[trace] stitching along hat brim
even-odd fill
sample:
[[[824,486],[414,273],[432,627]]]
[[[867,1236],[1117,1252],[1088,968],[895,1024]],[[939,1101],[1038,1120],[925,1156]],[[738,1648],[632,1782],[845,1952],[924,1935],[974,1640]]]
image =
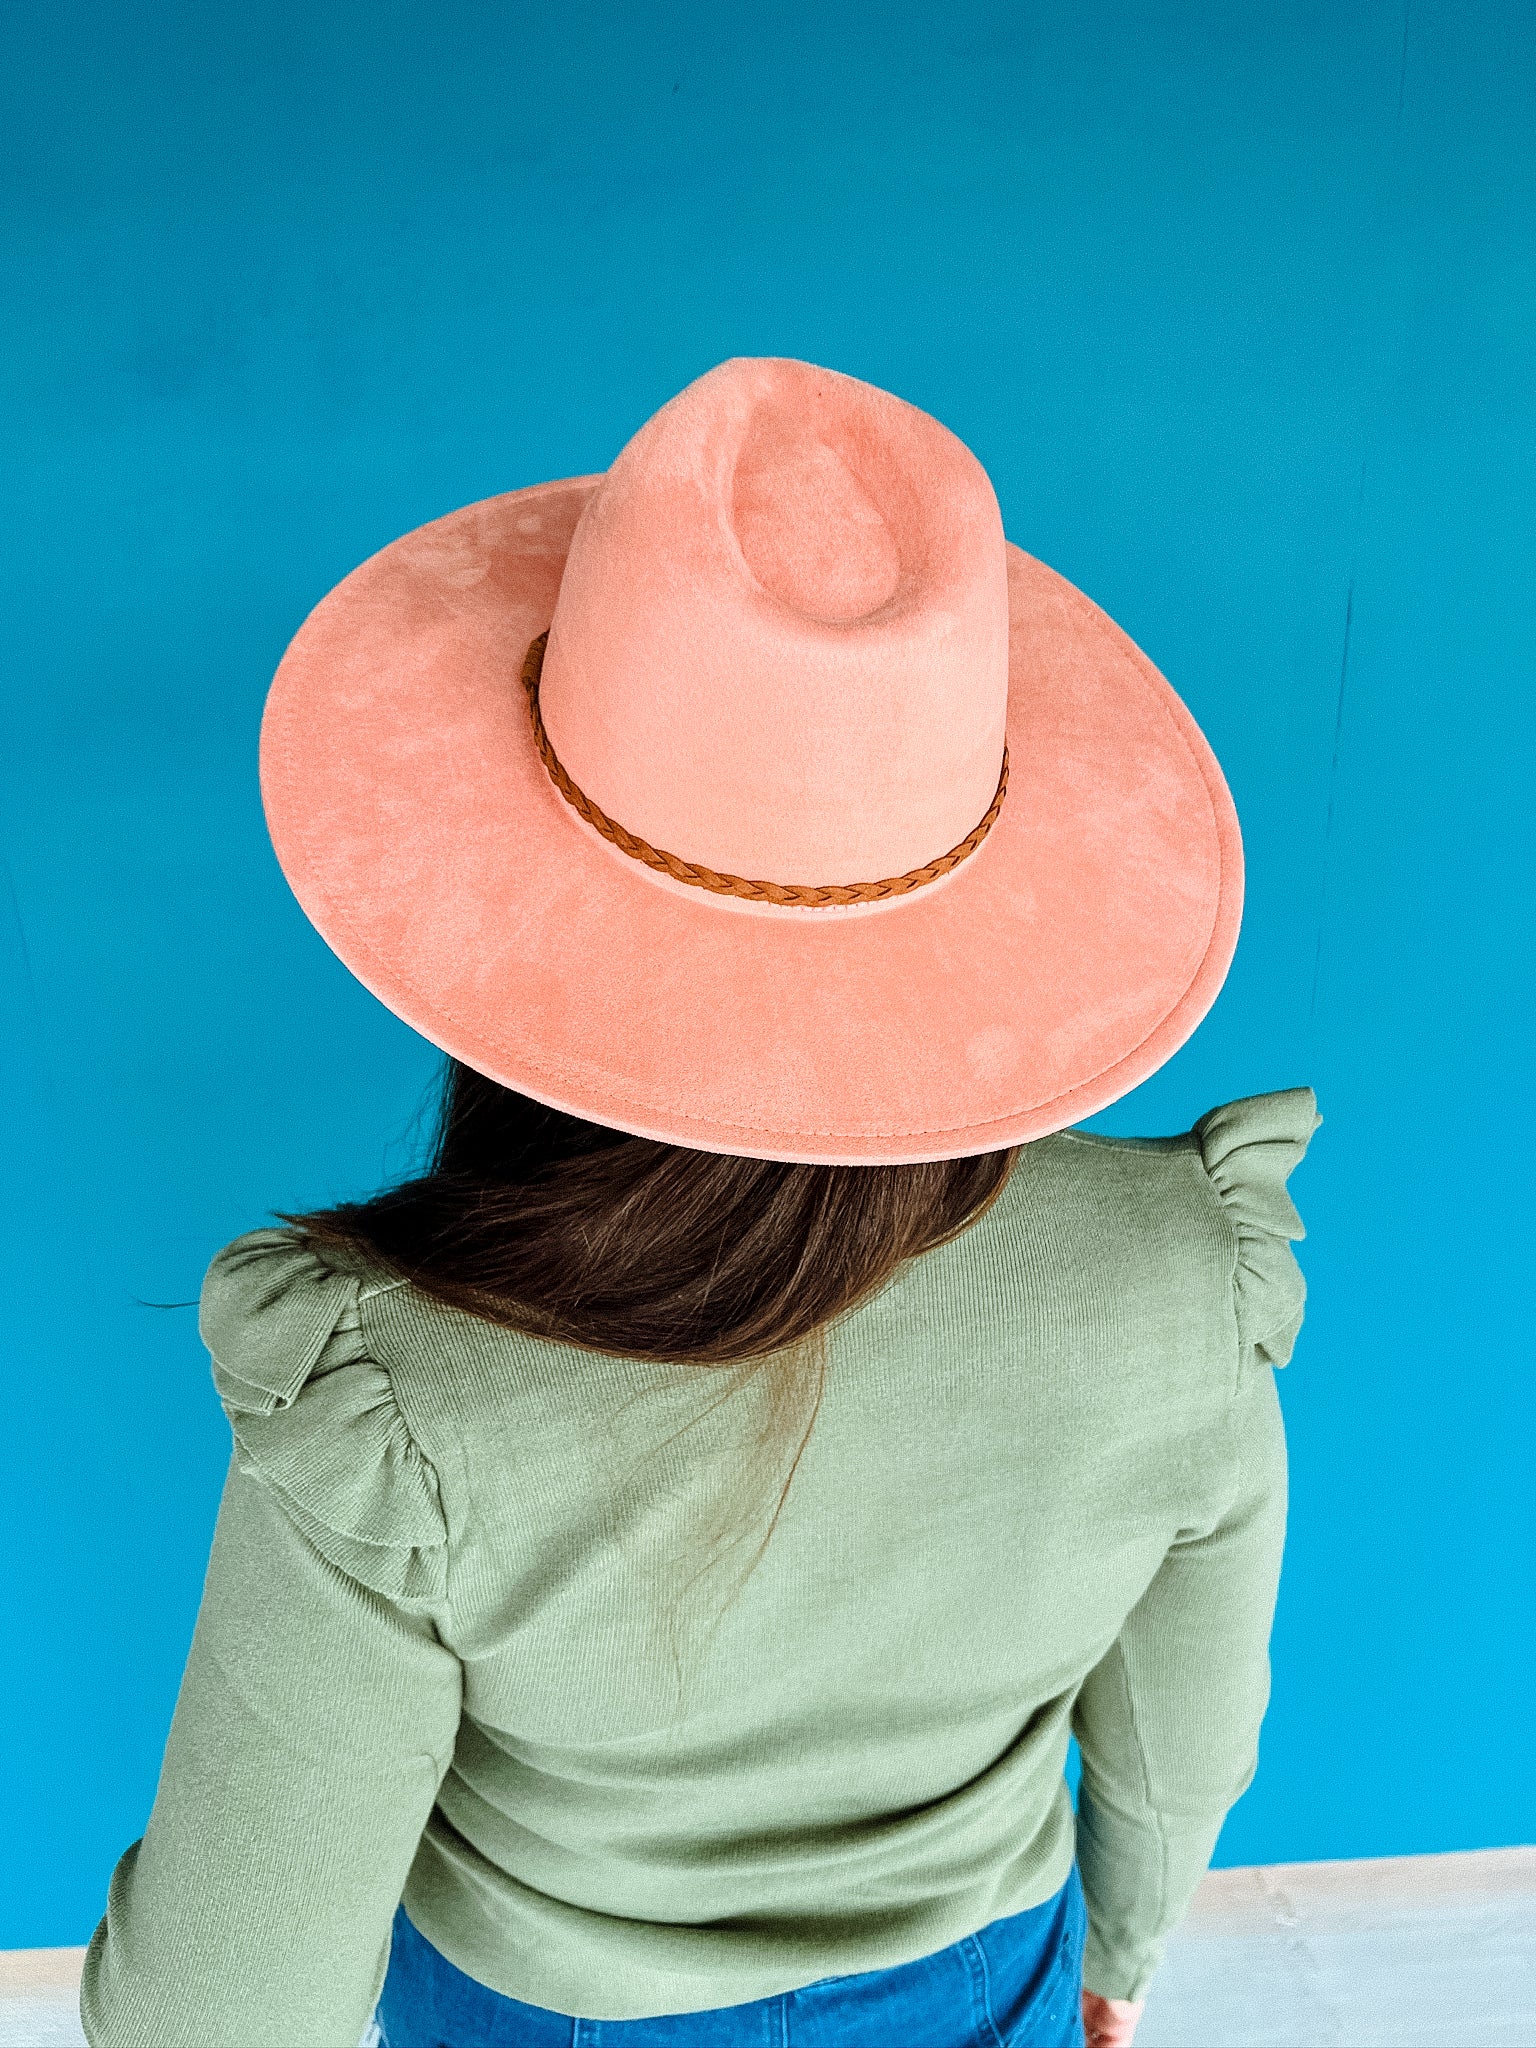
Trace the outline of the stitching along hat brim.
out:
[[[302,907],[339,958],[379,1000],[436,1046],[503,1084],[601,1125],[707,1150],[814,1163],[895,1163],[963,1156],[1041,1137],[1103,1109],[1164,1064],[1207,1014],[1231,963],[1242,910],[1242,850],[1235,808],[1211,749],[1179,697],[1123,632],[1065,579],[1010,545],[1010,789],[1000,817],[977,852],[944,878],[891,902],[829,910],[751,906],[659,875],[606,842],[556,791],[536,750],[519,672],[530,639],[550,624],[570,536],[598,477],[553,482],[472,504],[394,541],[335,586],[301,626],[275,674],[261,728],[261,785],[274,851]]]

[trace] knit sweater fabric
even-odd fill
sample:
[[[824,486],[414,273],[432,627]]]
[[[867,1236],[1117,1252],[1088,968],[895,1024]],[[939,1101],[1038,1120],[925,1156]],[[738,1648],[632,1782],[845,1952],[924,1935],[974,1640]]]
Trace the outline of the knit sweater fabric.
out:
[[[1137,1141],[1068,1130],[1025,1146],[998,1202],[831,1330],[824,1396],[770,1539],[755,1561],[788,1466],[760,1460],[773,1382],[763,1374],[615,1358],[522,1335],[440,1306],[388,1274],[314,1253],[290,1230],[257,1229],[221,1250],[204,1279],[200,1323],[234,1442],[198,1618],[147,1829],[120,1859],[84,1966],[81,2018],[93,2048],[357,2048],[384,1978],[396,1904],[457,1967],[503,1994],[577,2017],[620,2020],[711,2009],[915,1960],[1052,1896],[1078,1859],[1090,1914],[1084,1982],[1107,1997],[1140,1998],[1256,1765],[1285,1522],[1285,1444],[1273,1370],[1290,1359],[1306,1291],[1289,1242],[1304,1233],[1285,1186],[1318,1121],[1311,1089],[1297,1088],[1223,1105],[1181,1137]],[[1075,1733],[1083,1767],[1076,1814],[1063,1769]]]

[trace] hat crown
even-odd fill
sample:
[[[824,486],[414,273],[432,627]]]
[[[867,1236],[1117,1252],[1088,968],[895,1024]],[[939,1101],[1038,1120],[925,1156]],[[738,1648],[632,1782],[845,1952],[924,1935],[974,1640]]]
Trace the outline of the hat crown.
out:
[[[707,373],[657,412],[625,447],[587,504],[570,546],[544,658],[539,697],[546,731],[566,773],[607,816],[650,844],[723,873],[798,885],[858,883],[902,875],[948,852],[976,826],[996,792],[1008,709],[1008,602],[1005,546],[996,497],[978,460],[937,420],[890,394],[845,375],[788,359],[734,359]]]

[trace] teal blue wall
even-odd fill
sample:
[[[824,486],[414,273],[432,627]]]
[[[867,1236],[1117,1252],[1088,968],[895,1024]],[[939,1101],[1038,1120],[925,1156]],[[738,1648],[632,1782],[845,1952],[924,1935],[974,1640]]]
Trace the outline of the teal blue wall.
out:
[[[472,499],[553,475],[599,469],[667,395],[730,353],[792,353],[877,381],[941,416],[990,467],[1012,537],[1078,582],[1147,648],[1203,722],[1236,790],[1251,866],[1245,933],[1225,995],[1193,1043],[1099,1127],[1171,1131],[1223,1098],[1310,1080],[1328,1119],[1297,1179],[1314,1309],[1282,1388],[1293,1443],[1293,1520],[1261,1774],[1222,1836],[1221,1863],[1427,1851],[1531,1840],[1529,1146],[1532,487],[1536,14],[1517,0],[1245,5],[790,0],[767,8],[307,0],[215,6],[14,3],[0,88],[6,200],[3,852],[5,1489],[7,1835],[0,1946],[84,1942],[114,1857],[142,1828],[193,1617],[228,1441],[187,1308],[213,1249],[269,1212],[362,1190],[404,1165],[433,1055],[350,979],[304,922],[267,849],[254,755],[263,692],[290,631],[334,580],[395,534]]]

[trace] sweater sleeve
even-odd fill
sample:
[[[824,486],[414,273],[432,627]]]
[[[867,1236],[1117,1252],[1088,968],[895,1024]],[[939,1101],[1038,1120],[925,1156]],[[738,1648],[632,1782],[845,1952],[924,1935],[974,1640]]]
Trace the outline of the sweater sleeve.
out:
[[[1089,1915],[1083,1982],[1102,1997],[1142,1998],[1210,1860],[1227,1811],[1253,1780],[1270,1685],[1269,1644],[1285,1535],[1287,1472],[1284,1431],[1272,1367],[1287,1362],[1301,1319],[1305,1288],[1287,1239],[1304,1234],[1284,1185],[1318,1122],[1311,1090],[1299,1089],[1226,1106],[1201,1120],[1193,1135],[1232,1232],[1231,1310],[1236,1356],[1230,1415],[1233,1484],[1215,1523],[1176,1540],[1113,1645],[1080,1690],[1073,1721],[1082,1761],[1078,1818],[1078,1859]]]
[[[387,1968],[391,1920],[457,1737],[462,1668],[442,1640],[447,1533],[434,1470],[410,1437],[384,1371],[367,1356],[358,1313],[359,1280],[329,1270],[285,1232],[261,1231],[225,1247],[204,1280],[201,1325],[235,1441],[192,1642],[146,1833],[119,1859],[82,1974],[81,2019],[92,2048],[359,2048]]]

